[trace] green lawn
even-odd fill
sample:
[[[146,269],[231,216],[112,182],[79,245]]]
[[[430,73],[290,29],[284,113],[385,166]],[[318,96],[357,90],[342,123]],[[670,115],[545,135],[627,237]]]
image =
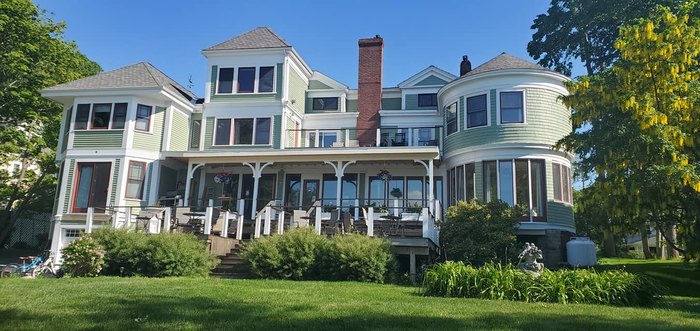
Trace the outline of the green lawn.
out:
[[[680,296],[700,298],[700,270],[697,263],[685,264],[680,260],[652,260],[630,259],[604,259],[600,260],[599,270],[620,269],[635,273],[642,273],[654,279],[660,283],[668,287],[670,294],[674,296]]]
[[[98,277],[93,279],[0,279],[0,329],[14,330],[35,329],[150,329],[154,330],[171,329],[302,330],[356,330],[369,329],[392,330],[537,329],[639,330],[644,329],[683,330],[700,329],[700,298],[675,298],[660,308],[624,308],[588,305],[532,304],[517,302],[470,299],[421,297],[413,287],[342,282],[301,282],[283,281],[173,278],[165,279],[121,278]]]

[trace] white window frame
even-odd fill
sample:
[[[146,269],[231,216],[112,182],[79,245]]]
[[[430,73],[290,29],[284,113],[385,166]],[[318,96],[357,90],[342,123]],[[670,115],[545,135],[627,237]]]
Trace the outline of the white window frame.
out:
[[[522,125],[527,124],[527,97],[526,89],[505,89],[496,91],[496,109],[497,125]],[[502,92],[522,92],[523,108],[523,122],[517,123],[519,122],[513,123],[501,123],[501,100],[500,96]]]
[[[152,133],[153,131],[154,120],[155,115],[156,107],[151,105],[137,103],[135,108],[133,117],[134,123],[134,131],[137,132],[148,133]],[[136,126],[138,113],[138,109],[139,105],[144,106],[150,107],[151,109],[149,117],[148,129],[146,130],[137,129]]]
[[[557,165],[560,167],[560,187],[554,187],[554,180],[552,180],[553,190],[559,190],[561,194],[561,200],[555,198],[553,191],[552,196],[553,201],[561,203],[568,205],[573,205],[573,180],[571,174],[571,166],[558,162],[552,162],[552,166],[551,170],[552,172],[552,176],[554,176],[554,166]],[[564,192],[564,180],[568,181],[568,185],[569,189],[568,192]],[[565,175],[568,173],[568,176]],[[563,170],[568,169],[565,171]]]
[[[445,137],[447,137],[453,134],[460,132],[461,127],[459,119],[459,110],[460,102],[459,98],[456,98],[451,101],[446,103],[448,105],[443,107],[443,111],[444,131]],[[450,106],[455,103],[456,103],[456,112],[455,116],[456,124],[457,124],[456,131],[452,133],[448,133],[447,131],[448,123],[446,119],[446,108]]]
[[[212,146],[272,146],[273,142],[274,135],[273,127],[274,129],[274,117],[242,117],[238,118],[216,118],[214,124],[214,130],[212,138]],[[253,123],[252,144],[234,144],[235,134],[235,123],[236,119],[240,120],[247,119],[253,119]],[[258,119],[270,119],[269,138],[269,142],[266,144],[255,144],[255,138],[257,131],[257,127]],[[218,129],[217,124],[219,120],[231,120],[231,128],[230,128],[228,144],[220,145],[222,144],[216,144],[216,136]]]
[[[215,90],[214,88],[215,95],[230,95],[235,94],[236,89],[237,85],[236,68],[232,66],[231,67],[225,66],[227,67],[217,67],[217,70],[216,81],[214,82],[215,86]],[[221,69],[233,69],[232,85],[232,89],[230,93],[229,93],[221,92],[223,93],[218,92],[219,84],[220,73]]]
[[[480,92],[473,93],[464,96],[464,109],[465,107],[464,116],[464,124],[465,122],[464,129],[465,131],[480,128],[487,127],[491,126],[491,97],[489,91],[482,91]],[[468,108],[467,110],[468,104],[467,99],[473,97],[479,96],[482,95],[486,95],[486,113],[487,121],[485,125],[470,127],[468,125]]]
[[[128,126],[129,114],[129,102],[91,102],[89,103],[76,103],[73,109],[70,123],[71,131],[97,131],[120,130],[126,130]],[[95,129],[91,127],[93,118],[94,106],[96,104],[107,104],[111,104],[110,111],[109,120],[109,124],[107,128],[101,129]],[[124,128],[117,129],[113,128],[114,118],[113,119],[116,104],[122,104],[122,103],[127,105],[127,111],[124,118]],[[78,105],[88,104],[90,107],[88,112],[88,116],[85,129],[76,129],[75,127],[78,110]]]

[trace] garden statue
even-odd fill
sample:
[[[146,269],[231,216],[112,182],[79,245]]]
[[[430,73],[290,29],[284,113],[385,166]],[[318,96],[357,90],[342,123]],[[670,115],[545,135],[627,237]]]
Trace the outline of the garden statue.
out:
[[[542,251],[535,245],[531,243],[525,243],[521,252],[518,257],[520,259],[519,268],[524,271],[533,275],[537,277],[544,267],[542,263],[537,262],[537,259],[542,259]]]

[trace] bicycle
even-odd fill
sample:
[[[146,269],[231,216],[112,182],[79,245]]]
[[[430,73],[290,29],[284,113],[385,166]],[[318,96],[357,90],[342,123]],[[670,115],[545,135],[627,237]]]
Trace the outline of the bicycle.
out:
[[[53,254],[49,251],[45,251],[44,255],[35,257],[33,256],[20,257],[22,264],[11,264],[3,266],[0,270],[0,277],[8,277],[14,275],[18,275],[31,278],[34,278],[38,276],[51,277],[61,277],[62,273],[55,267]],[[26,260],[31,260],[30,264],[26,264]]]

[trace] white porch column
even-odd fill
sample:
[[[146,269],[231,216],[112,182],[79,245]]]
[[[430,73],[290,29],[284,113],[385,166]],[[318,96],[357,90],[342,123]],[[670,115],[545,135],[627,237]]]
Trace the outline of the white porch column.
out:
[[[268,235],[268,237],[271,233],[271,224],[272,210],[271,206],[267,206],[265,207],[264,230],[264,235]]]
[[[212,219],[213,217],[213,199],[209,199],[205,214],[204,227],[203,231],[205,235],[210,235],[213,221]]]
[[[237,221],[236,228],[236,239],[241,240],[242,240],[243,232],[243,226],[244,216],[242,210],[243,209],[241,209],[236,218],[236,223]]]
[[[259,182],[263,169],[268,166],[273,164],[275,162],[268,162],[261,165],[260,161],[253,164],[244,161],[243,165],[250,167],[253,173],[254,185],[252,197],[251,218],[255,218],[257,211],[257,203]]]
[[[324,161],[325,164],[329,164],[333,167],[335,171],[335,175],[337,179],[336,200],[336,208],[340,208],[341,204],[342,184],[342,178],[344,174],[346,168],[350,165],[356,163],[354,159],[353,161],[347,161],[343,164],[344,161],[337,161],[337,163],[333,163],[329,161]]]
[[[279,234],[283,234],[284,230],[285,214],[284,209],[283,211],[278,213],[278,226],[277,233]]]
[[[88,207],[87,210],[86,220],[86,224],[85,233],[89,234],[92,233],[94,217],[94,207]]]
[[[427,174],[430,187],[427,194],[428,206],[431,212],[434,212],[434,207],[435,202],[434,195],[435,186],[434,177],[434,165],[433,160],[429,160],[425,162],[421,160],[414,160],[414,162],[418,163],[424,166],[426,170],[426,174]]]
[[[198,164],[196,165],[190,162],[188,162],[187,178],[186,179],[184,197],[184,206],[189,206],[189,198],[191,190],[191,181],[193,177],[195,171],[199,168],[205,165],[206,164]]]
[[[225,211],[223,214],[222,228],[220,234],[220,236],[224,238],[228,237],[228,233],[229,219],[230,216],[229,211]]]
[[[372,207],[368,207],[367,220],[367,235],[371,237],[372,235],[373,237],[374,217],[374,208]]]
[[[172,216],[172,209],[169,207],[165,209],[164,214],[163,227],[161,232],[170,232]]]
[[[322,207],[318,206],[316,207],[315,208],[315,230],[316,234],[320,235],[321,233],[322,211]]]

